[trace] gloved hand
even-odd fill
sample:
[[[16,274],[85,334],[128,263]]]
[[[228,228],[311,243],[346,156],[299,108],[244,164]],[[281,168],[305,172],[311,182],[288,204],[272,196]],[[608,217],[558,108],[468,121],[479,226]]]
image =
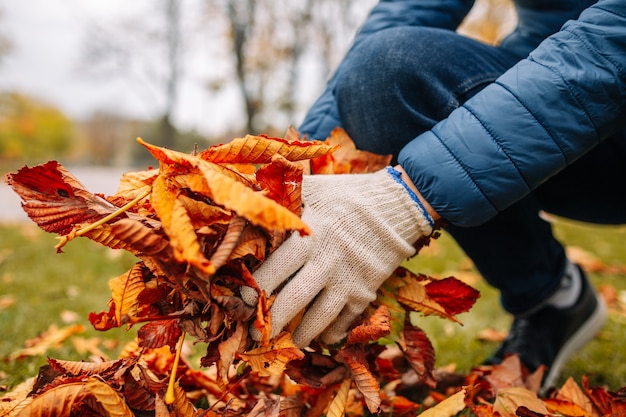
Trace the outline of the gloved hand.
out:
[[[388,167],[377,172],[368,174],[304,175],[302,187],[303,212],[302,219],[313,231],[313,235],[302,237],[294,232],[253,274],[259,287],[269,295],[282,284],[287,283],[280,291],[270,310],[272,315],[272,337],[276,336],[291,319],[313,301],[293,335],[294,343],[299,347],[305,347],[320,333],[324,342],[330,344],[337,343],[346,336],[348,329],[376,296],[376,291],[404,259],[415,253],[414,243],[421,237],[430,235],[433,230],[433,221],[414,194],[401,179],[398,170]],[[247,304],[254,305],[259,296],[251,287],[242,287],[242,298]]]

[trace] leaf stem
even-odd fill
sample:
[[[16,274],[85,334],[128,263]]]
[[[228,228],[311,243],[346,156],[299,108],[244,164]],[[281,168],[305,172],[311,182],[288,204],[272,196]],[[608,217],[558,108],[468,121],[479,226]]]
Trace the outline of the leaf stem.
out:
[[[178,344],[174,361],[165,398],[166,405],[172,404],[175,400],[174,388],[178,366],[185,336],[186,333],[183,331],[180,337]]]
[[[66,235],[57,238],[60,242],[54,247],[59,250],[75,237],[81,236],[99,227],[123,213],[125,212],[135,205],[141,200],[146,197],[152,192],[150,188],[142,193],[131,201],[122,207],[113,212],[101,219],[81,229],[78,229],[71,238]]]

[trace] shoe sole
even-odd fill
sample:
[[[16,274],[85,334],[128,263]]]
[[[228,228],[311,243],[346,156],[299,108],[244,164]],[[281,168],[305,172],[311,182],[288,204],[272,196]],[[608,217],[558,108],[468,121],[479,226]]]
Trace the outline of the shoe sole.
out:
[[[598,307],[593,313],[563,346],[563,347],[555,359],[542,384],[542,390],[545,390],[551,386],[560,373],[562,367],[565,363],[573,354],[584,346],[595,337],[597,333],[603,326],[607,317],[607,307],[602,297],[596,294],[596,298],[598,302]]]

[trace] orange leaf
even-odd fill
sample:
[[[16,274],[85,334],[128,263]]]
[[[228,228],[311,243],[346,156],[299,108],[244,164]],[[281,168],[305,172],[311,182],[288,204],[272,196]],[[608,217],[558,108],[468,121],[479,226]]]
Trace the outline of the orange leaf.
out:
[[[333,152],[337,147],[329,145],[319,141],[289,141],[284,139],[247,135],[243,138],[236,138],[226,144],[211,147],[199,153],[198,158],[215,163],[250,163],[255,164],[268,163],[274,155],[280,155],[291,161],[310,159]]]
[[[178,199],[178,192],[164,176],[159,176],[154,182],[151,197],[151,202],[161,221],[164,229],[170,240],[170,244],[174,250],[174,255],[179,262],[186,262],[194,266],[208,274],[212,274],[215,272],[210,262],[203,254],[190,218],[184,206]]]
[[[368,365],[362,345],[353,345],[340,349],[339,354],[352,373],[351,374],[356,386],[363,396],[370,413],[378,413],[381,405],[380,388],[377,380],[370,370]]]
[[[256,177],[262,189],[267,192],[266,196],[298,215],[301,215],[302,209],[301,191],[302,173],[302,167],[289,161],[282,157],[273,157],[271,163],[261,168],[257,172]]]
[[[571,417],[578,417],[589,416],[588,412],[580,406],[571,401],[560,399],[552,398],[548,398],[543,400],[547,408],[551,413],[558,414]]]
[[[143,275],[143,264],[137,263],[126,273],[119,276],[109,281],[109,286],[112,291],[112,299],[115,304],[115,316],[117,323],[121,325],[125,321],[124,316],[134,317],[137,315],[138,303],[137,298],[142,291],[146,288]]]
[[[259,347],[243,353],[239,353],[238,356],[249,364],[254,372],[261,376],[277,376],[282,374],[290,361],[304,358],[304,353],[294,345],[290,333],[283,332],[271,341],[269,345]]]
[[[350,345],[360,343],[367,343],[371,341],[376,341],[382,337],[388,335],[390,332],[390,314],[388,308],[383,305],[378,307],[372,316],[370,316],[363,322],[353,328],[348,335],[346,345]]]
[[[199,164],[200,171],[203,175],[205,183],[210,186],[212,199],[218,204],[232,210],[252,223],[271,230],[275,229],[282,230],[297,230],[302,234],[310,234],[310,228],[303,223],[299,216],[288,209],[241,183],[230,179],[211,167],[210,163]]]
[[[557,392],[556,399],[564,400],[572,402],[582,408],[585,412],[587,416],[599,417],[597,410],[593,406],[592,402],[586,394],[582,390],[572,377],[569,377],[563,385]]]
[[[44,355],[49,349],[56,348],[65,340],[74,334],[80,333],[85,330],[84,326],[80,324],[76,324],[60,328],[60,330],[55,324],[49,326],[49,328],[40,335],[25,342],[26,347],[10,354],[9,359],[13,360],[23,358],[29,356],[37,356]]]
[[[381,155],[357,149],[354,143],[344,130],[340,128],[335,128],[325,142],[329,145],[337,146],[339,148],[331,154],[310,160],[313,174],[329,174],[362,173],[375,172],[390,164],[393,155]]]
[[[75,406],[84,400],[88,393],[85,389],[85,382],[73,382],[52,388],[46,391],[42,394],[36,397],[16,415],[19,417],[38,416],[68,416],[72,415],[72,411]]]

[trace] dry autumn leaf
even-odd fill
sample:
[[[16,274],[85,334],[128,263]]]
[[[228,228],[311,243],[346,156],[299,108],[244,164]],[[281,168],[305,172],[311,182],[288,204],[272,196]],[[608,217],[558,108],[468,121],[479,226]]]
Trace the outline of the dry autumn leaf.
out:
[[[56,394],[53,390],[66,387],[67,403],[54,405],[55,412],[78,411],[87,406],[112,415],[126,415],[128,409],[145,414],[194,415],[189,399],[198,394],[213,405],[203,415],[254,415],[266,406],[276,415],[299,416],[307,409],[322,411],[331,407],[333,413],[362,413],[365,405],[371,413],[393,404],[394,397],[381,396],[381,386],[395,383],[401,372],[390,368],[412,369],[426,386],[434,387],[434,351],[426,335],[407,320],[410,311],[427,311],[454,321],[459,313],[469,310],[478,294],[454,278],[440,280],[416,275],[400,268],[342,346],[332,347],[314,343],[306,350],[297,349],[290,338],[297,319],[272,341],[270,308],[274,295],[258,290],[252,272],[293,232],[304,234],[311,232],[301,219],[301,181],[309,163],[314,174],[371,172],[387,165],[391,158],[357,150],[345,132],[338,128],[325,142],[302,140],[293,129],[283,138],[249,135],[195,154],[187,154],[138,141],[159,161],[159,168],[124,174],[113,197],[90,193],[62,165],[55,161],[5,176],[5,180],[18,193],[28,214],[43,229],[62,235],[59,248],[75,237],[83,236],[108,247],[129,251],[140,260],[128,272],[110,280],[111,296],[107,311],[90,314],[89,321],[99,330],[138,325],[137,341],[123,349],[121,362],[79,364],[53,360],[41,372],[35,407],[47,407]],[[176,366],[183,348],[183,331],[207,348],[200,362],[207,372],[193,370],[184,360]],[[245,305],[238,292],[243,284],[261,292],[256,307]],[[379,358],[388,348],[380,341],[392,341],[401,348],[398,362]],[[262,334],[262,341],[254,342],[247,333],[251,323]],[[410,411],[414,406],[407,402],[403,408]]]

